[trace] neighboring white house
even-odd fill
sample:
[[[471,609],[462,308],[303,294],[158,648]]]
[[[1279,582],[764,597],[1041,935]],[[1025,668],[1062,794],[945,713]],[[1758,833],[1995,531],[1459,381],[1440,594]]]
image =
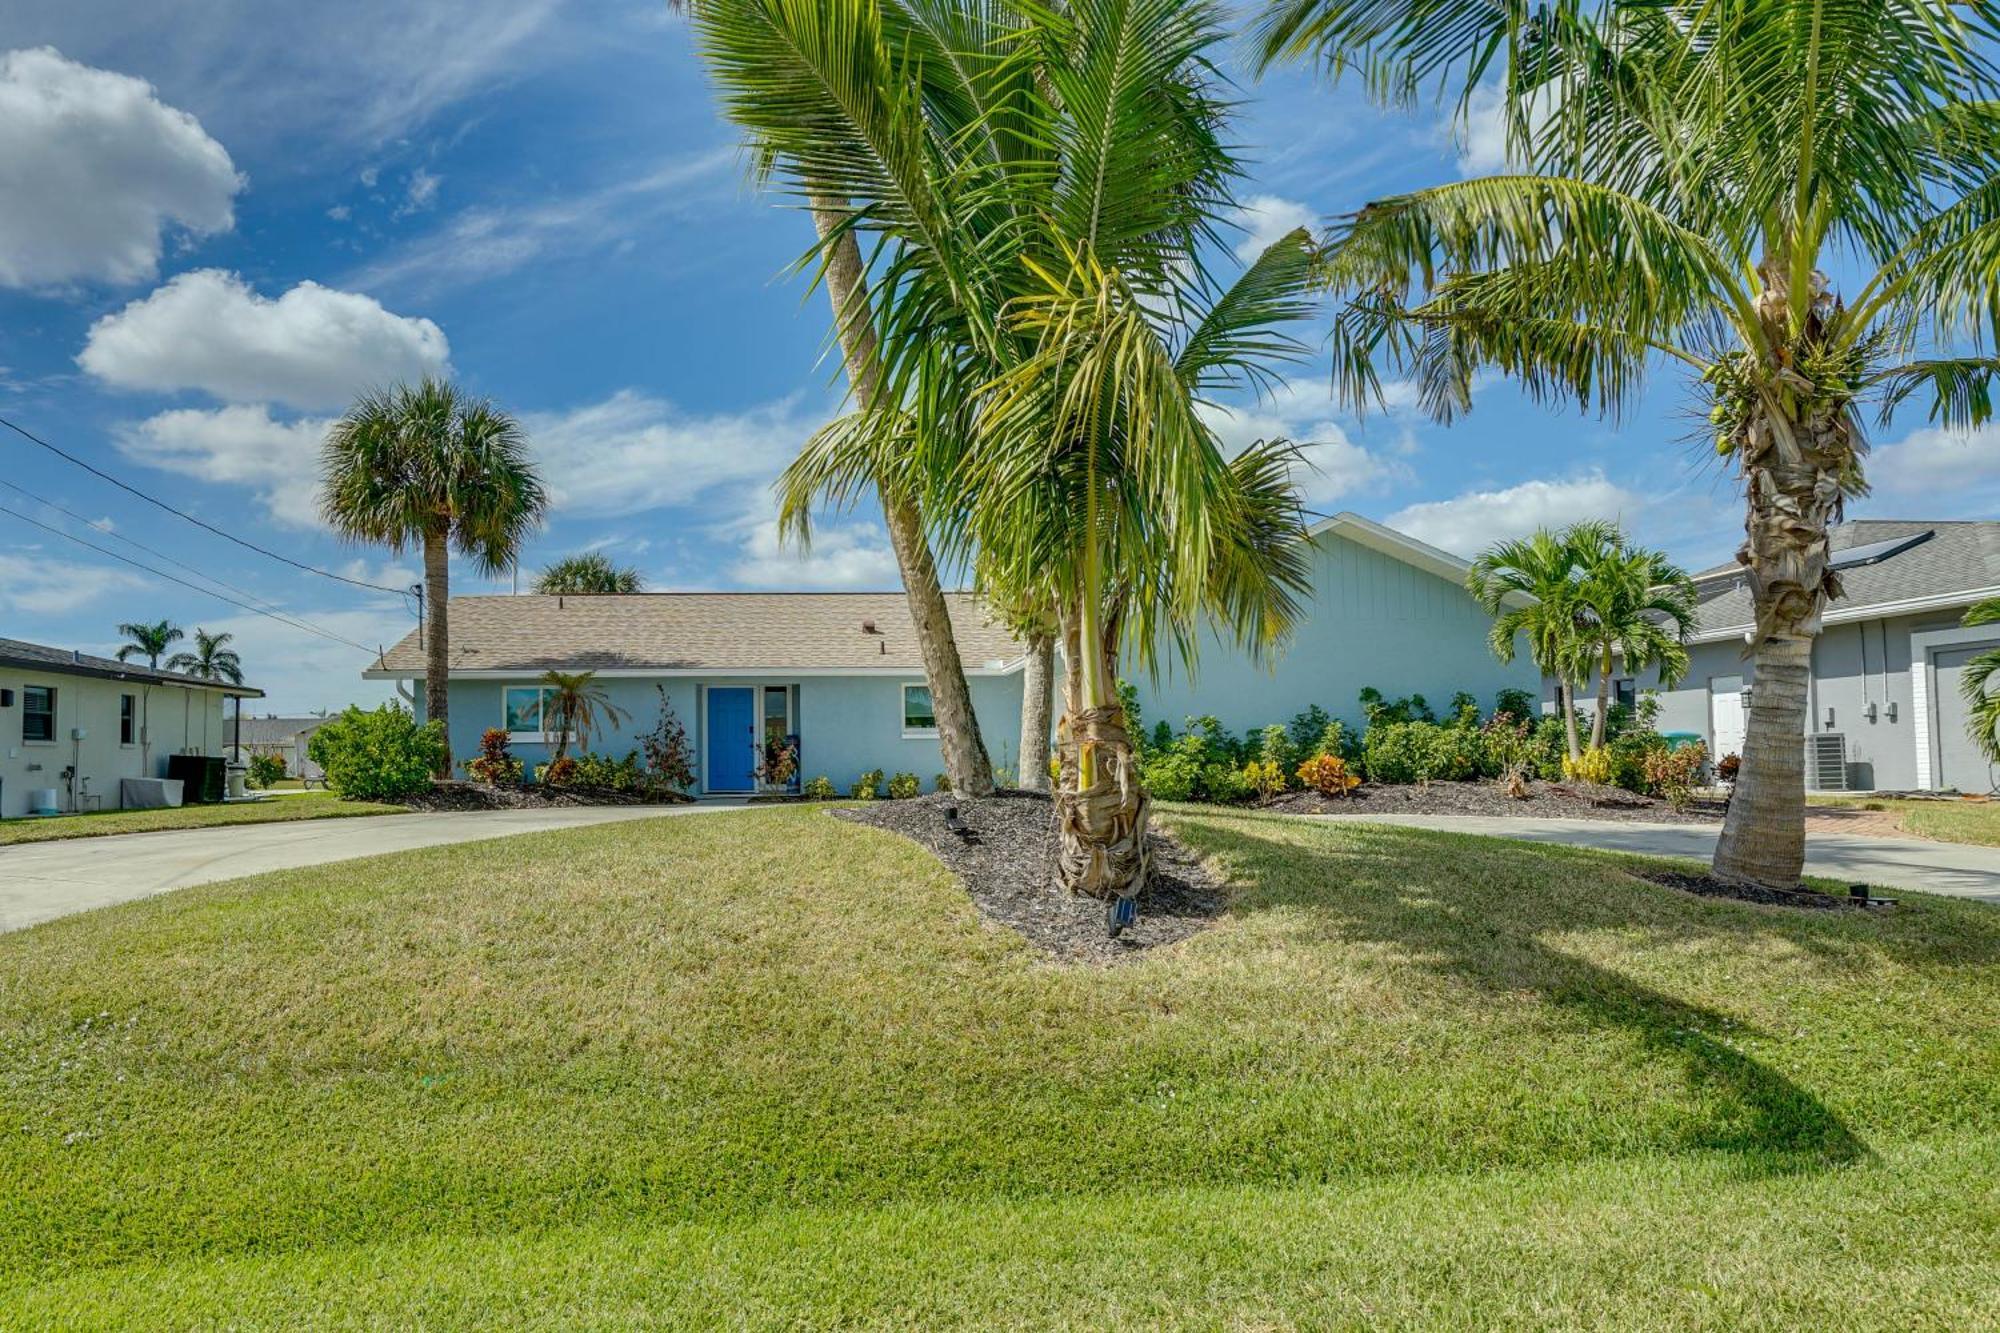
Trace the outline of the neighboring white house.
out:
[[[1959,621],[1970,604],[2000,594],[2000,521],[1857,520],[1833,528],[1830,543],[1844,595],[1829,604],[1813,651],[1810,704],[1806,734],[1808,787],[1819,790],[1992,790],[1997,776],[1967,734],[1967,706],[1959,687],[1968,658],[2000,644],[2000,626],[1961,628]],[[1698,574],[1698,627],[1690,643],[1691,671],[1674,689],[1661,691],[1660,730],[1699,734],[1715,758],[1739,752],[1743,742],[1746,693],[1755,689],[1748,639],[1754,621],[1746,575],[1734,562]],[[1657,688],[1657,672],[1614,677],[1615,697],[1630,702],[1640,690]],[[1594,694],[1594,677],[1582,693]]]
[[[232,722],[229,746],[232,756],[245,761],[255,755],[275,755],[283,759],[287,776],[317,781],[324,775],[306,753],[311,734],[331,719],[325,715],[286,717],[274,715],[243,715],[239,727]]]
[[[229,740],[225,698],[262,698],[262,691],[11,639],[0,639],[0,819],[27,814],[32,790],[55,789],[61,810],[118,809],[122,777],[165,777],[168,759],[178,753],[221,755]]]

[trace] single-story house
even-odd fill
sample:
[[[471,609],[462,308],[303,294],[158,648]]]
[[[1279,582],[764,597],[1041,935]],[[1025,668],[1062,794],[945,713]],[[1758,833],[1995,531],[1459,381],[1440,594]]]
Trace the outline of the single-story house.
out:
[[[62,811],[120,808],[121,778],[165,777],[169,758],[176,754],[222,755],[230,736],[223,700],[263,697],[260,690],[12,639],[0,639],[0,819],[28,814],[33,790],[55,789]]]
[[[766,742],[793,739],[802,778],[826,775],[843,791],[865,770],[914,772],[928,785],[943,767],[916,638],[902,592],[870,593],[690,593],[458,596],[450,602],[450,748],[459,765],[476,756],[484,730],[504,727],[518,756],[532,765],[551,756],[543,672],[591,670],[623,720],[592,733],[591,749],[616,756],[634,748],[660,717],[661,691],[695,750],[700,794],[744,793],[757,789],[757,758]],[[1455,691],[1470,691],[1488,708],[1499,689],[1537,690],[1537,674],[1525,655],[1501,665],[1486,646],[1490,620],[1462,587],[1467,562],[1357,515],[1340,514],[1312,528],[1314,590],[1291,645],[1266,663],[1219,639],[1204,645],[1192,683],[1187,668],[1172,668],[1156,683],[1137,675],[1145,724],[1212,714],[1237,731],[1282,721],[1316,703],[1357,728],[1363,723],[1358,694],[1371,684],[1392,698],[1420,692],[1441,712]],[[1012,773],[1017,764],[1025,648],[969,594],[948,599],[981,730],[995,768]],[[422,648],[413,631],[365,675],[396,682],[421,715]]]
[[[287,776],[317,781],[323,774],[307,755],[308,743],[313,732],[331,719],[323,714],[296,717],[244,715],[239,726],[233,724],[229,744],[232,757],[244,762],[257,755],[275,755],[283,759]]]
[[[694,749],[701,794],[741,794],[758,789],[757,763],[765,742],[793,739],[801,777],[828,776],[844,791],[866,770],[915,773],[927,788],[943,766],[919,648],[904,594],[894,593],[649,593],[622,595],[508,595],[451,598],[449,745],[458,764],[477,756],[483,731],[497,726],[509,731],[513,752],[531,765],[549,758],[554,737],[543,720],[548,691],[538,680],[547,670],[590,671],[624,720],[591,734],[590,749],[616,757],[636,748],[660,718],[662,692]],[[953,624],[979,723],[994,764],[1005,767],[1017,749],[1024,648],[969,595],[949,596]],[[414,631],[389,651],[368,678],[404,681],[421,718],[424,657]]]
[[[1975,654],[2000,645],[2000,626],[1960,627],[1963,612],[1975,602],[2000,595],[2000,521],[1856,520],[1836,526],[1829,538],[1844,595],[1828,605],[1814,648],[1806,735],[1808,787],[1818,790],[1992,790],[1998,776],[1967,736],[1967,708],[1959,688],[1965,665]],[[1698,624],[1690,644],[1691,671],[1674,689],[1660,691],[1659,728],[1701,735],[1717,758],[1741,751],[1745,725],[1744,692],[1754,688],[1754,670],[1747,655],[1754,618],[1746,576],[1734,561],[1697,574]],[[1627,702],[1658,685],[1657,671],[1613,678],[1616,697]]]

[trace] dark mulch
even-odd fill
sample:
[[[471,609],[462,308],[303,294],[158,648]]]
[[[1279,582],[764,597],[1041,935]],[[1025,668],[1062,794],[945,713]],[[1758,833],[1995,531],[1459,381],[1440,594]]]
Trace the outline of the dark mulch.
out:
[[[549,788],[539,786],[501,787],[462,781],[436,781],[429,790],[405,799],[402,803],[421,811],[442,812],[613,805],[680,804],[692,799],[685,796],[601,789]]]
[[[1401,813],[1589,819],[1628,822],[1713,823],[1723,816],[1721,801],[1696,800],[1685,812],[1676,812],[1667,802],[1614,787],[1585,783],[1530,782],[1526,799],[1511,798],[1497,781],[1475,781],[1420,784],[1365,784],[1343,799],[1325,797],[1312,790],[1281,793],[1266,808],[1305,814]]]
[[[1803,890],[1780,890],[1735,883],[1705,874],[1670,871],[1657,871],[1637,874],[1638,878],[1703,897],[1722,898],[1767,905],[1826,910],[1851,909],[1855,910],[1884,909],[1894,906],[1894,901],[1885,899],[1857,899],[1847,896]]]
[[[932,852],[960,879],[984,917],[1017,932],[1046,953],[1065,961],[1109,964],[1190,937],[1210,924],[1226,907],[1228,890],[1185,845],[1157,828],[1151,831],[1153,870],[1150,882],[1139,898],[1139,920],[1114,940],[1107,937],[1105,903],[1059,891],[1051,882],[1052,814],[1050,799],[1040,793],[1005,791],[980,800],[941,794],[875,803],[830,812],[837,817],[897,832]],[[962,838],[944,828],[945,808],[955,805],[972,833]]]

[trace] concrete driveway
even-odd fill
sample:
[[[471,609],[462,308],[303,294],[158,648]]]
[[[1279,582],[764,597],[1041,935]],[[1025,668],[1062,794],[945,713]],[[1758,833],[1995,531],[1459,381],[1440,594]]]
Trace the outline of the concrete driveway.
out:
[[[1807,838],[1806,874],[1849,883],[1861,883],[2000,903],[2000,849],[1911,838],[1812,831]],[[1329,818],[1361,823],[1383,823],[1536,842],[1548,842],[1667,857],[1709,859],[1720,833],[1720,825],[1615,822],[1569,819],[1376,814],[1294,817],[1312,819]]]
[[[692,805],[571,807],[525,810],[368,816],[90,837],[0,848],[0,933],[68,914],[209,882],[405,850],[638,819],[701,814],[743,808],[744,802],[703,802]]]

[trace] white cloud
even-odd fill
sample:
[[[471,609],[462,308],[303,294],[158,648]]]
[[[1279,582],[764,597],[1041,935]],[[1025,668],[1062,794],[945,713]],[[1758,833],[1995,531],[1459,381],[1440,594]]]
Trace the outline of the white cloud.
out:
[[[554,508],[569,515],[618,516],[663,506],[685,505],[718,489],[760,491],[795,455],[822,417],[804,412],[792,397],[734,413],[692,415],[667,402],[633,390],[623,390],[605,401],[561,414],[530,414],[523,422],[554,493]],[[741,505],[740,495],[725,501],[732,512]]]
[[[741,556],[730,568],[729,577],[738,587],[795,590],[890,590],[902,587],[898,567],[884,528],[876,523],[816,524],[810,549],[804,552],[780,541],[776,518],[748,520],[738,531],[742,542]]]
[[[440,177],[420,167],[413,171],[407,181],[404,201],[395,211],[394,216],[400,218],[428,210],[435,205],[441,183]]]
[[[431,233],[366,266],[350,278],[352,285],[372,290],[407,286],[436,291],[496,277],[551,257],[615,249],[662,215],[699,208],[715,201],[715,191],[697,188],[722,182],[739,156],[735,148],[716,148],[670,161],[636,177],[568,198],[531,204],[467,208]]]
[[[300,409],[346,405],[358,392],[448,369],[449,346],[443,332],[432,320],[395,315],[371,297],[303,282],[274,299],[259,295],[238,275],[212,268],[182,274],[150,294],[95,322],[77,363],[92,376],[115,387],[170,392],[194,389],[232,403],[281,402]]]
[[[1470,557],[1498,540],[1524,536],[1543,526],[1560,527],[1587,517],[1615,521],[1631,516],[1645,507],[1643,499],[1594,471],[1568,480],[1532,480],[1502,489],[1465,492],[1451,499],[1410,505],[1387,517],[1387,525],[1440,548]]]
[[[1246,264],[1252,262],[1276,241],[1300,227],[1313,228],[1316,214],[1304,204],[1267,194],[1258,194],[1245,199],[1237,211],[1235,221],[1246,232],[1235,248],[1236,255]]]
[[[1302,461],[1292,477],[1303,504],[1313,510],[1326,510],[1348,496],[1379,493],[1415,478],[1402,456],[1410,451],[1410,438],[1402,435],[1387,453],[1358,444],[1338,422],[1329,418],[1325,386],[1292,385],[1256,405],[1228,409],[1206,405],[1201,411],[1229,453],[1235,453],[1255,442],[1283,438],[1299,446]]]
[[[351,215],[351,207],[343,204],[331,207],[326,210],[326,216],[330,219],[336,221],[347,221]]]
[[[145,579],[114,566],[74,562],[41,554],[23,555],[0,553],[0,609],[27,614],[61,615],[115,593],[129,593],[148,586]]]
[[[1867,474],[1877,494],[1955,500],[1969,491],[1985,491],[2000,481],[2000,426],[1988,426],[1971,431],[1954,431],[1941,428],[1921,428],[1900,441],[1877,447],[1866,461]]]
[[[319,527],[317,504],[319,448],[330,419],[275,420],[266,405],[236,405],[213,410],[187,409],[165,412],[125,428],[116,440],[121,453],[145,464],[211,482],[250,487],[273,520],[295,527]]]
[[[1464,124],[1449,126],[1446,132],[1457,152],[1457,165],[1462,176],[1473,177],[1521,169],[1522,163],[1509,150],[1505,104],[1501,91],[1496,85],[1486,85],[1475,90],[1468,102]],[[1557,105],[1553,89],[1546,87],[1530,98],[1529,111],[1532,132],[1538,132],[1552,117]]]
[[[242,183],[227,152],[193,116],[162,103],[149,83],[74,62],[48,48],[0,53],[0,225],[0,286],[37,287],[80,281],[139,282],[156,276],[166,230],[177,227],[194,236],[226,231],[234,225],[233,200]]]

